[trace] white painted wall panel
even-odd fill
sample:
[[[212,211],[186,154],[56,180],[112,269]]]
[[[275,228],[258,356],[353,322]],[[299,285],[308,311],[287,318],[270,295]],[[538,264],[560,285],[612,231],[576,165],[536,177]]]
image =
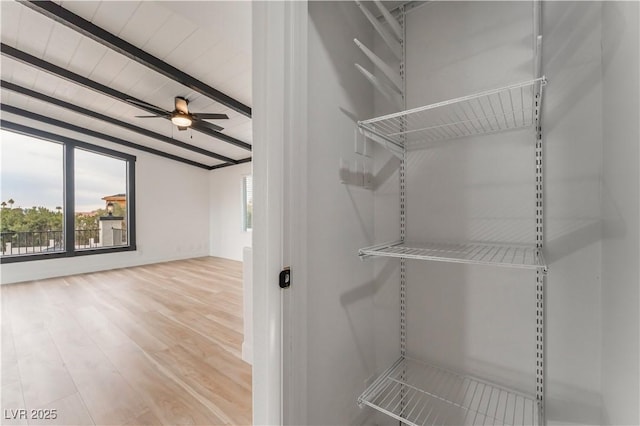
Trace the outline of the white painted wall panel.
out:
[[[373,299],[376,289],[371,266],[358,260],[357,249],[373,242],[373,197],[371,191],[340,183],[338,171],[341,156],[355,162],[354,145],[355,119],[363,119],[373,114],[373,95],[369,85],[354,67],[354,61],[369,64],[352,41],[355,37],[370,44],[372,39],[372,29],[353,2],[309,2],[308,111],[308,139],[306,164],[308,168],[307,228],[308,242],[307,276],[308,314],[307,352],[308,416],[307,425],[336,425],[355,424],[365,412],[357,407],[356,398],[365,388],[365,379],[375,371],[374,354]]]
[[[547,419],[550,424],[638,424],[638,376],[639,224],[638,33],[638,7],[637,3],[544,2],[544,71],[549,80],[544,100],[546,253],[550,271],[547,283]],[[532,392],[534,367],[534,274],[486,267],[409,262],[409,353],[430,359]],[[532,243],[534,237],[533,134],[522,131],[441,144],[409,156],[408,203],[408,239],[472,239]],[[532,5],[528,2],[433,2],[414,10],[408,17],[408,107],[413,107],[532,78]],[[336,204],[331,173],[325,170],[335,146],[329,144],[324,126],[336,100],[332,99],[333,69],[326,68],[327,57],[332,60],[342,91],[356,90],[347,66],[337,59],[350,47],[334,47],[330,41],[340,39],[337,16],[329,25],[333,11],[326,3],[311,5],[310,81],[322,77],[323,90],[310,90],[310,136],[319,139],[310,149],[310,193],[315,194],[308,211],[322,210],[324,217],[311,213],[310,275],[319,281],[324,277],[321,265],[353,276],[361,271],[323,248],[346,222],[344,211],[323,210],[322,205]],[[340,392],[322,395],[314,393],[333,384],[338,347],[341,359],[351,363],[353,342],[336,333],[340,312],[334,301],[338,289],[329,280],[321,292],[310,294],[310,377],[322,379],[310,388],[309,417],[333,424],[349,409]],[[341,283],[345,295],[358,294],[361,302],[373,294],[375,332],[354,327],[352,337],[360,347],[374,347],[375,357],[362,356],[362,361],[379,371],[398,353],[398,262],[393,260],[367,261],[373,265],[375,283],[349,291],[349,284]],[[375,147],[374,235],[369,241],[396,239],[398,234],[398,194],[397,161]],[[343,231],[338,244],[351,246],[358,238]],[[376,113],[388,113],[391,108],[375,95]],[[343,378],[340,386],[352,388],[354,373]],[[368,307],[362,306],[358,320],[369,316]],[[385,48],[377,44],[376,51],[385,56]],[[315,328],[322,314],[324,328]]]
[[[244,163],[239,165],[214,170],[209,173],[209,186],[210,255],[213,256],[242,261],[243,255],[243,247],[252,247],[252,232],[242,230],[242,191],[243,177],[252,174],[252,163]]]
[[[603,232],[602,255],[602,379],[603,415],[604,425],[640,425],[640,394],[639,383],[640,377],[639,346],[638,337],[640,332],[639,299],[640,268],[639,227],[640,210],[639,206],[640,186],[639,160],[640,154],[640,134],[638,118],[640,114],[639,61],[639,4],[635,2],[607,2],[602,5],[603,137],[602,189]]]
[[[462,371],[466,371],[530,392],[534,392],[534,292],[535,276],[532,272],[514,271],[495,268],[408,261],[407,266],[408,299],[407,308],[408,354]],[[533,244],[534,240],[534,134],[527,130],[441,143],[424,150],[410,153],[407,162],[407,239],[414,241],[489,241]],[[407,22],[407,101],[409,108],[532,79],[532,7],[530,3],[484,3],[455,2],[428,5],[410,13]]]
[[[543,130],[545,139],[546,191],[546,253],[550,271],[547,282],[547,351],[548,417],[551,422],[570,422],[582,424],[600,424],[600,411],[601,307],[600,177],[602,160],[602,131],[601,36],[600,3],[568,2],[548,2],[543,6],[543,67],[549,79],[543,113]]]
[[[376,290],[374,295],[375,353],[375,371],[379,374],[391,365],[400,355],[400,294],[399,290],[400,270],[400,262],[395,259],[380,258],[366,260],[365,263],[370,264],[374,271]],[[398,240],[400,233],[399,175],[398,171],[400,161],[386,150],[376,144],[370,143],[373,148],[375,163],[374,174],[375,178],[374,209],[374,219],[375,225],[374,240],[370,244],[375,244],[381,242]],[[386,101],[376,98],[376,106],[377,112],[388,107]],[[379,414],[378,418],[381,422],[389,420],[384,416]]]

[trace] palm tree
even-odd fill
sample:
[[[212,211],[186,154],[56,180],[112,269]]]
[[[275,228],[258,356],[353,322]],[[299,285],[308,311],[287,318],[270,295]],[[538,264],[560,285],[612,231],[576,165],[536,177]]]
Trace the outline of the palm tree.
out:
[[[7,204],[6,202],[2,201],[0,204],[0,205],[3,209],[6,208]]]
[[[8,201],[8,203],[10,206],[11,209],[12,207],[15,202],[11,197]]]

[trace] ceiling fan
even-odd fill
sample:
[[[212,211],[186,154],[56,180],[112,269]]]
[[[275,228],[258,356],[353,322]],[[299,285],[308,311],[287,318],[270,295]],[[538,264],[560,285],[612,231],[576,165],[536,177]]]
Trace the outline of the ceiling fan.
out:
[[[156,115],[140,116],[136,116],[136,118],[169,118],[178,128],[178,130],[186,130],[190,127],[204,127],[218,131],[223,130],[223,128],[214,124],[202,120],[210,120],[226,119],[230,118],[226,114],[214,113],[193,113],[188,111],[188,100],[182,97],[175,97],[175,109],[170,112],[159,108],[153,105],[134,99],[128,99],[128,101],[154,113]]]

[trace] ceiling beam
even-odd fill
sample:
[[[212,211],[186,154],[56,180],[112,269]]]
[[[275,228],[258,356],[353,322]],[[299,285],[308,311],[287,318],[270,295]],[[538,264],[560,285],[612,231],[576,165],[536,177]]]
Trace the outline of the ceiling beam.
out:
[[[55,119],[28,111],[9,105],[0,103],[0,109],[1,111],[13,114],[42,123],[58,127],[107,141],[115,144],[142,151],[162,157],[208,170],[210,170],[211,166],[168,153],[152,148],[131,142],[112,136],[81,127]],[[0,126],[16,130],[21,126],[25,128],[30,128],[1,119]]]
[[[150,108],[146,108],[141,104],[149,104],[139,99],[92,80],[41,59],[3,43],[0,43],[0,50],[2,55],[10,57],[18,61],[69,81],[109,97],[125,102],[130,105],[144,110],[157,116],[157,111]],[[214,130],[200,127],[194,127],[194,130],[249,151],[252,149],[251,145],[225,134],[218,132]],[[128,102],[131,100],[141,103]],[[166,120],[171,120],[167,116]]]
[[[67,109],[83,115],[103,121],[126,129],[171,145],[175,146],[232,164],[237,164],[239,161],[215,153],[190,144],[185,143],[166,136],[99,113],[58,99],[0,79],[0,87],[35,99]]]
[[[129,58],[225,106],[251,119],[252,113],[250,107],[229,96],[171,65],[90,22],[57,4],[51,1],[21,1],[20,3],[56,21]]]
[[[238,160],[237,159],[237,164],[223,164],[215,165],[210,167],[209,170],[212,170],[226,167],[240,164],[245,163],[251,162],[252,160],[252,158],[250,157],[242,159]]]

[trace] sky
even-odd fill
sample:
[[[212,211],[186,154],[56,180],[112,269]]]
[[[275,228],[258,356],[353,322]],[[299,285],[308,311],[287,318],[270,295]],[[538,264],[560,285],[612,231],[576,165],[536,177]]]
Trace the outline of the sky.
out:
[[[30,137],[3,130],[0,130],[0,200],[5,202],[12,198],[15,202],[14,208],[44,207],[52,209],[63,205],[63,145]],[[105,206],[102,197],[126,192],[126,161],[77,149],[75,153],[76,212],[89,212]]]

